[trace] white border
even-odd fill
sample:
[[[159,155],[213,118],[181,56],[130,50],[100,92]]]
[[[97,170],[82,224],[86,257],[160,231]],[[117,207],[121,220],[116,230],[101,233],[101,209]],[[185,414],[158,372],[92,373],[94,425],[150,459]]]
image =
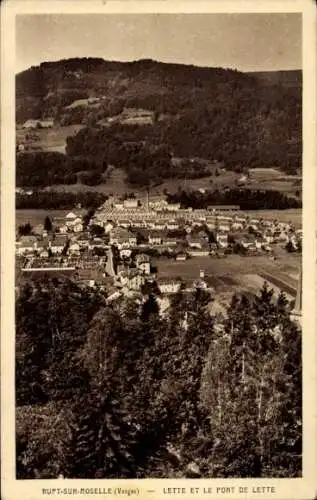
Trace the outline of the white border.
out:
[[[163,493],[163,487],[185,487],[188,492],[191,486],[213,486],[260,486],[275,486],[276,494],[252,496],[252,491],[246,495],[236,493],[229,496],[196,494],[178,495],[184,498],[200,497],[207,498],[244,498],[313,499],[317,493],[316,477],[317,462],[316,445],[317,440],[316,427],[316,313],[315,309],[316,301],[316,205],[317,178],[316,169],[316,9],[314,1],[274,1],[221,0],[209,1],[132,1],[48,1],[8,0],[2,3],[1,22],[1,161],[1,279],[1,330],[2,334],[1,371],[2,390],[1,394],[2,416],[1,420],[2,482],[2,492],[4,500],[26,499],[35,500],[46,497],[41,494],[41,488],[86,487],[112,487],[120,485],[126,488],[139,488],[139,496],[153,499],[176,496]],[[304,235],[303,256],[303,370],[304,425],[303,440],[304,451],[303,479],[267,479],[167,480],[46,480],[15,481],[14,334],[14,268],[15,224],[14,188],[15,184],[15,113],[14,94],[15,14],[30,13],[90,13],[153,13],[258,13],[303,12],[303,134],[304,138],[303,171],[303,231]],[[73,499],[84,496],[72,495]],[[155,490],[151,494],[146,490]]]

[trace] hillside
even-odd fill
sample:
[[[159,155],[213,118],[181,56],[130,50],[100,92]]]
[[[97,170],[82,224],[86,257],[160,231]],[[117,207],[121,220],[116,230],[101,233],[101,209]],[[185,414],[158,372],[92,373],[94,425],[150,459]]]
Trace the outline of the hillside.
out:
[[[255,72],[249,72],[248,74],[252,77],[256,78],[265,83],[273,85],[280,85],[284,87],[289,88],[302,89],[302,70],[291,70],[287,71],[284,71],[277,71]]]
[[[18,74],[16,78],[16,117],[18,126],[31,119],[54,120],[54,128],[78,125],[86,127],[67,142],[66,154],[69,158],[80,157],[102,173],[108,164],[130,169],[129,177],[138,184],[145,170],[152,176],[159,171],[158,178],[183,177],[187,174],[170,162],[170,157],[197,158],[224,164],[227,169],[239,171],[246,167],[276,167],[293,174],[301,165],[301,72],[285,72],[249,74],[230,69],[197,67],[144,60],[128,63],[105,61],[101,59],[82,59],[78,58],[43,64]],[[67,173],[79,172],[78,162],[76,167]],[[202,169],[197,162],[197,170]],[[205,174],[198,171],[197,176]]]

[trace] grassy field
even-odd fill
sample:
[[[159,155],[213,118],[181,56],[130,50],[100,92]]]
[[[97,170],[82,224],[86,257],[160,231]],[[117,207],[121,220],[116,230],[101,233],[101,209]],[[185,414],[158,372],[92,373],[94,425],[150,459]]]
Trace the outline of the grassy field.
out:
[[[284,255],[276,261],[270,261],[267,256],[255,256],[243,257],[236,255],[231,255],[221,259],[214,257],[194,257],[184,262],[180,262],[170,259],[154,259],[153,264],[157,267],[159,277],[168,278],[181,278],[186,281],[199,278],[200,269],[204,271],[207,282],[216,290],[220,303],[225,303],[236,292],[246,291],[253,294],[259,291],[265,280],[266,280],[274,291],[278,293],[278,287],[274,284],[276,279],[281,280],[285,285],[284,289],[289,299],[294,298],[296,293],[297,281],[300,265],[300,255],[283,253]],[[272,281],[269,280],[269,276],[272,276]]]
[[[211,175],[197,179],[167,179],[159,185],[151,188],[151,194],[154,196],[159,196],[166,190],[171,193],[176,192],[179,188],[192,190],[207,189],[216,189],[233,188],[237,187],[236,181],[242,176],[232,171],[222,172],[219,176]],[[295,181],[293,176],[288,177],[283,174],[278,180],[277,174],[272,174],[272,169],[267,169],[268,172],[255,175],[251,173],[250,182],[245,187],[252,189],[273,189],[295,196],[295,192],[301,189],[299,186],[294,185]],[[68,189],[72,191],[90,189],[107,194],[114,193],[121,194],[141,190],[129,185],[125,182],[125,174],[122,169],[110,167],[105,176],[105,181],[102,185],[92,187],[79,185],[67,186]],[[56,190],[64,190],[66,186],[56,186]]]
[[[70,210],[52,210],[30,209],[20,209],[16,211],[16,226],[22,225],[28,223],[33,227],[39,224],[43,224],[46,217],[48,215],[52,221],[56,217],[62,217],[67,214]]]
[[[65,153],[66,141],[67,137],[76,134],[84,126],[80,125],[72,125],[68,126],[60,127],[55,127],[51,129],[40,129],[32,131],[29,131],[21,129],[17,131],[17,141],[25,141],[25,136],[28,134],[33,136],[34,135],[38,137],[38,140],[28,141],[26,139],[26,144],[31,147],[33,146],[37,148],[42,151],[55,151]]]
[[[275,219],[281,222],[290,222],[299,229],[302,225],[302,209],[289,209],[285,210],[265,210],[245,211],[246,214],[253,216],[257,218],[261,217],[271,219]]]
[[[301,191],[301,184],[302,180],[301,176],[287,175],[275,168],[254,168],[249,170],[249,178],[250,182],[247,186],[253,189],[268,189],[277,190],[286,194],[293,196],[295,196],[297,191]]]

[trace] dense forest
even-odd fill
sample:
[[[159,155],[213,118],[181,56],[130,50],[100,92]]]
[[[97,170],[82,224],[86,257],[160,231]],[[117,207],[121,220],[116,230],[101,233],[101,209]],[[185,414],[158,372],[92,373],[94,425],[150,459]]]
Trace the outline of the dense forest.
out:
[[[168,156],[172,154],[179,157],[199,157],[208,160],[222,162],[229,168],[276,166],[294,174],[301,165],[301,114],[301,72],[290,72],[285,76],[259,76],[221,68],[209,68],[172,64],[164,64],[149,60],[128,63],[108,62],[101,59],[72,59],[51,63],[45,63],[18,74],[16,79],[17,123],[21,123],[29,118],[53,117],[56,125],[83,124],[88,127],[68,143],[68,155],[88,158],[92,162],[91,169],[95,169],[93,161],[101,158],[109,160],[115,150],[124,153],[120,160],[115,157],[117,162],[129,162],[128,175],[131,181],[140,182],[140,169],[151,179],[156,176],[163,178],[175,175]],[[118,116],[126,108],[153,111],[153,123],[143,125],[116,123],[104,126],[109,117]],[[135,148],[138,148],[139,161],[135,162]],[[89,98],[95,98],[98,102],[89,103]],[[158,161],[156,170],[151,164]],[[73,168],[68,173],[73,176]]]
[[[197,191],[181,190],[175,193],[167,195],[167,200],[172,203],[181,203],[182,207],[187,208],[191,207],[194,209],[206,209],[210,206],[223,205],[236,205],[240,206],[241,210],[274,209],[280,209],[301,208],[301,201],[275,190],[258,190],[246,188],[234,188],[221,191],[216,189],[212,192],[201,193]]]
[[[96,209],[106,201],[107,197],[106,195],[92,191],[78,191],[77,193],[52,191],[35,191],[32,195],[17,193],[16,196],[16,209],[51,209],[70,210],[79,205],[83,208],[88,209]]]
[[[109,305],[97,291],[81,289],[70,280],[47,279],[41,282],[29,283],[20,288],[16,301],[16,389],[17,477],[21,479],[55,478],[62,474],[65,478],[224,477],[297,477],[301,475],[301,332],[289,317],[289,305],[282,293],[276,298],[265,285],[258,297],[233,296],[219,332],[219,320],[208,312],[209,295],[200,289],[190,295],[180,293],[173,297],[168,314],[163,317],[159,314],[158,298],[151,288],[140,302],[124,299]]]
[[[18,153],[16,160],[16,185],[26,187],[43,187],[58,184],[73,184],[77,182],[88,185],[97,185],[101,183],[102,179],[102,175],[107,169],[107,163],[97,160],[96,162],[93,158],[81,157],[70,157],[58,152],[34,152],[30,153]]]

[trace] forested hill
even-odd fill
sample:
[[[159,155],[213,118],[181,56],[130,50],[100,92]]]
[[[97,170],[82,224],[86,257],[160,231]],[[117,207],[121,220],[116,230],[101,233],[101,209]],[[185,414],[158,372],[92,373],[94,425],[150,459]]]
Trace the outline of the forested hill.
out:
[[[254,72],[247,73],[252,77],[257,78],[263,82],[275,85],[280,85],[289,88],[302,89],[302,70],[282,70],[280,71],[274,71]]]
[[[88,58],[79,58],[43,64],[16,75],[16,112],[17,124],[31,118],[53,118],[56,124],[65,125],[81,123],[90,127],[109,125],[109,118],[128,129],[129,141],[165,144],[177,156],[193,156],[223,161],[227,164],[243,164],[247,166],[301,166],[301,83],[298,77],[298,85],[285,85],[285,79],[278,75],[275,79],[244,73],[230,69],[198,67],[185,65],[163,63],[147,60],[126,63],[105,61],[101,59]],[[135,111],[121,119],[122,113],[126,109]]]

